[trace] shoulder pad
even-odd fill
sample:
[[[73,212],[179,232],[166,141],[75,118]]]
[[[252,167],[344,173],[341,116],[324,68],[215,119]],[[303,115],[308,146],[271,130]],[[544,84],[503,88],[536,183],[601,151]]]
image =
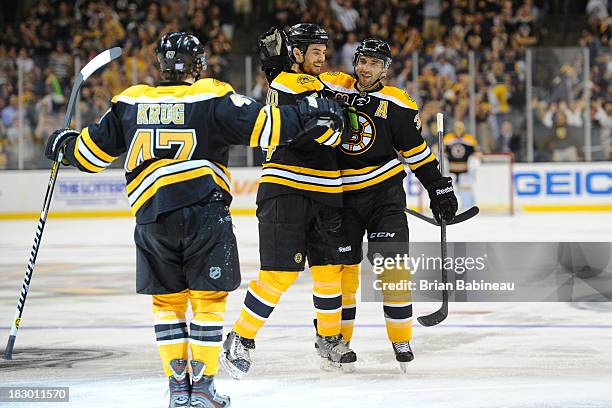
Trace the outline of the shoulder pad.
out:
[[[166,101],[191,103],[221,97],[229,93],[234,93],[234,89],[228,84],[214,79],[207,78],[198,81],[191,85],[182,85],[157,87],[153,87],[146,85],[136,85],[127,89],[112,99],[113,103],[121,102],[129,104],[142,103],[157,103],[157,101],[162,99]]]
[[[143,96],[147,96],[148,92],[153,88],[147,85],[142,84],[138,84],[130,87],[126,89],[118,95],[113,96],[111,102],[116,103],[123,100],[121,99],[135,98]]]
[[[271,82],[270,87],[279,91],[292,94],[300,94],[306,92],[312,91],[316,92],[322,90],[323,86],[319,80],[315,77],[310,75],[284,72],[282,72]]]
[[[415,100],[405,91],[399,88],[390,86],[384,86],[380,91],[372,93],[371,95],[387,100],[403,108],[406,108],[418,111],[418,106]]]
[[[477,146],[478,144],[477,140],[475,139],[473,135],[469,134],[464,134],[462,137],[463,140],[467,143],[473,146]]]
[[[444,135],[443,139],[443,143],[446,144],[447,144],[455,140],[456,139],[456,135],[453,133],[449,133],[445,135]]]
[[[230,84],[211,78],[205,78],[197,81],[191,86],[189,94],[195,95],[198,94],[214,94],[221,97],[231,92],[231,93],[235,92],[233,88]]]
[[[319,79],[326,85],[335,90],[349,92],[353,91],[356,92],[354,88],[355,81],[354,77],[348,74],[341,72],[326,72],[319,75]]]

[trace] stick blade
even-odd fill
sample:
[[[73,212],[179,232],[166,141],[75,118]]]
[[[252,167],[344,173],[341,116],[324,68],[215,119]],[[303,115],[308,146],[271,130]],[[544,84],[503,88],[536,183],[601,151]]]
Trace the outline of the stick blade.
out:
[[[423,316],[417,318],[417,321],[423,326],[429,327],[434,326],[440,323],[445,320],[448,315],[448,310],[443,310],[443,308],[431,314]]]
[[[6,360],[12,360],[12,356],[16,337],[15,335],[10,335],[8,341],[6,348],[2,357]]]
[[[82,68],[80,72],[84,80],[85,80],[96,71],[105,65],[116,59],[122,55],[122,49],[119,47],[115,47],[102,52],[99,54],[90,61]]]
[[[461,213],[456,215],[451,221],[446,223],[446,225],[451,225],[463,222],[474,217],[479,214],[479,208],[476,206],[474,206]]]

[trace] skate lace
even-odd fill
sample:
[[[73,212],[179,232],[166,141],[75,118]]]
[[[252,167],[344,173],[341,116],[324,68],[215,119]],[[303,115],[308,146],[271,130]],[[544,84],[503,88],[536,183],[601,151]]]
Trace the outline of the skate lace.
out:
[[[173,392],[190,391],[190,385],[188,379],[185,379],[181,381],[177,381],[174,377],[170,378],[170,391]]]
[[[393,344],[398,353],[406,353],[411,352],[411,350],[409,342],[399,342]]]
[[[237,336],[231,345],[231,351],[232,355],[237,357],[240,358],[244,358],[248,359],[249,355],[249,352],[247,348],[243,343],[241,338]]]

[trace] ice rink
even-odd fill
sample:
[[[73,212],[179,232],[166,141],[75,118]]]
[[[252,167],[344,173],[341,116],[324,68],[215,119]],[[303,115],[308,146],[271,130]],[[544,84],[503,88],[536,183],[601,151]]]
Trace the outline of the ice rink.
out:
[[[408,375],[399,372],[385,331],[381,304],[358,304],[355,334],[351,344],[358,356],[357,372],[346,374],[320,371],[313,347],[312,310],[309,274],[305,272],[282,300],[257,339],[253,370],[243,381],[234,381],[221,372],[217,380],[218,391],[231,395],[233,407],[339,407],[468,407],[557,408],[612,407],[612,304],[526,303],[485,303],[451,304],[450,316],[442,325],[425,329],[415,322],[413,348],[416,354]],[[49,219],[47,225],[16,345],[13,363],[0,360],[0,386],[70,386],[70,403],[61,404],[7,403],[0,406],[133,407],[167,407],[166,385],[155,344],[149,297],[135,294],[135,257],[132,240],[133,220],[128,218],[90,219]],[[609,241],[612,237],[612,213],[572,214],[530,214],[513,216],[480,216],[459,226],[449,227],[449,241]],[[36,220],[0,221],[0,350],[5,346],[33,237]],[[235,229],[239,242],[244,284],[230,296],[226,318],[226,332],[238,315],[248,282],[258,271],[257,227],[255,217],[234,217]],[[438,229],[411,218],[411,239],[437,241]],[[437,309],[436,303],[416,303],[416,316]]]

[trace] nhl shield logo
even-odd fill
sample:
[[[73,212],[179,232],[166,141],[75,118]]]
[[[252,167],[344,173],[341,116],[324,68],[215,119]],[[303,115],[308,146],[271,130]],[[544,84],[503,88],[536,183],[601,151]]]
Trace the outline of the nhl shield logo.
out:
[[[212,266],[214,267],[210,267],[209,272],[209,276],[210,278],[215,280],[220,278],[221,276],[221,268],[217,266]]]
[[[175,51],[170,50],[166,52],[166,58],[171,59],[175,57]]]
[[[303,257],[302,253],[299,252],[294,255],[294,262],[298,264],[302,262],[303,258]]]

